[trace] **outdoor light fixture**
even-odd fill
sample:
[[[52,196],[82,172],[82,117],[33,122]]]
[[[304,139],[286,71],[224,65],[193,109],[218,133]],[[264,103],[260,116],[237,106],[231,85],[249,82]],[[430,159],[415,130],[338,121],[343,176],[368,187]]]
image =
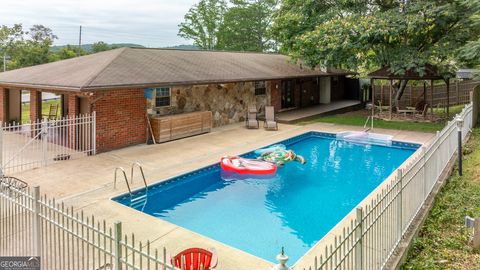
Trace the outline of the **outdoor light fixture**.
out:
[[[281,252],[282,253],[278,254],[276,258],[279,263],[275,265],[270,269],[272,270],[291,270],[291,268],[286,265],[287,262],[289,257],[285,254],[284,249],[282,246]]]
[[[474,227],[475,219],[469,216],[465,216],[465,227],[468,228],[472,228]]]
[[[456,122],[458,131],[462,131],[460,130],[462,129],[464,125],[464,121],[463,118],[462,118],[459,116],[457,116],[455,120]]]
[[[469,229],[472,229],[472,234],[470,238],[469,243],[474,249],[476,249],[480,248],[480,219],[476,219],[469,216],[465,216],[465,227]]]
[[[459,176],[462,176],[462,129],[464,125],[464,119],[459,116],[458,115],[455,119],[457,127],[458,135],[458,145],[457,149],[458,159],[458,172]]]

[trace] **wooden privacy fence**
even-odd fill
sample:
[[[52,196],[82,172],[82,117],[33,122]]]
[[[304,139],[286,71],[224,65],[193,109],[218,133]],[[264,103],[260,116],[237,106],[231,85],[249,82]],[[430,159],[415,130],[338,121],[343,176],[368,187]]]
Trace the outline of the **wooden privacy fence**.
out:
[[[433,107],[446,107],[447,103],[447,93],[446,85],[434,85],[433,95],[429,84],[427,82],[426,89],[426,99],[424,96],[424,86],[415,86],[409,85],[407,86],[403,95],[399,102],[399,107],[405,107],[409,106],[414,107],[417,103],[419,101],[423,99]],[[476,86],[480,85],[480,81],[476,80],[471,80],[467,81],[456,81],[450,84],[450,106],[457,105],[466,104],[470,102],[470,93]],[[388,105],[390,96],[389,89],[389,85],[374,85],[375,89],[375,101],[382,101],[382,105]]]
[[[0,123],[0,164],[3,174],[7,174],[45,166],[57,161],[71,159],[95,154],[96,150],[96,115],[94,111],[92,114],[79,115],[74,117],[67,117],[57,120],[49,120],[45,119],[30,123],[25,124],[11,123]]]
[[[183,257],[180,269],[171,265],[165,248],[152,248],[149,241],[142,242],[137,240],[134,234],[128,235],[122,233],[122,222],[116,222],[112,227],[104,220],[98,219],[94,216],[88,216],[69,207],[45,196],[41,196],[39,187],[30,188],[23,185],[14,185],[15,181],[4,176],[0,181],[0,256],[40,256],[41,269],[134,269],[191,270],[184,264],[187,260]],[[200,264],[200,269],[204,268]]]
[[[429,146],[419,149],[416,156],[403,168],[397,170],[393,179],[386,180],[385,184],[380,186],[343,220],[339,223],[320,241],[314,247],[306,259],[311,258],[312,265],[307,266],[303,265],[295,266],[295,269],[324,270],[336,269],[357,270],[384,269],[387,263],[421,209],[437,183],[441,180],[441,176],[454,156],[457,149],[458,131],[457,120],[449,121],[442,131],[437,133],[433,141]],[[462,134],[462,141],[465,141],[473,125],[472,120],[472,104],[468,104],[457,117],[464,120],[464,124],[461,128]]]

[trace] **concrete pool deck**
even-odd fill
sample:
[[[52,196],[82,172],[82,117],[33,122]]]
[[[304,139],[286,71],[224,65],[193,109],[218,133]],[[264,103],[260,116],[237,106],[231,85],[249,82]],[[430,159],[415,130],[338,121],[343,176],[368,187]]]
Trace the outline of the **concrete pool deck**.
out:
[[[279,131],[251,130],[245,129],[242,124],[236,124],[216,129],[211,133],[156,145],[140,145],[97,155],[58,163],[50,166],[12,175],[28,182],[30,186],[40,185],[42,193],[61,201],[77,210],[82,210],[89,215],[95,215],[96,219],[104,219],[111,224],[116,221],[122,221],[124,233],[129,234],[134,232],[137,239],[143,242],[150,239],[152,248],[165,246],[170,253],[174,254],[185,248],[193,246],[214,247],[218,250],[219,263],[216,269],[224,270],[245,269],[270,269],[272,263],[162,220],[140,212],[110,200],[114,196],[124,193],[128,190],[122,177],[117,179],[117,189],[113,188],[114,168],[122,166],[130,177],[130,166],[137,161],[143,165],[148,185],[153,183],[218,162],[221,156],[239,154],[310,131],[337,132],[352,130],[364,130],[360,127],[343,126],[323,123],[317,123],[305,126],[279,125]],[[435,134],[409,131],[375,129],[374,132],[393,135],[395,140],[426,144],[433,138]],[[140,174],[136,169],[132,189],[144,186]],[[309,260],[297,265],[305,265],[314,263]],[[296,262],[288,262],[292,265]]]

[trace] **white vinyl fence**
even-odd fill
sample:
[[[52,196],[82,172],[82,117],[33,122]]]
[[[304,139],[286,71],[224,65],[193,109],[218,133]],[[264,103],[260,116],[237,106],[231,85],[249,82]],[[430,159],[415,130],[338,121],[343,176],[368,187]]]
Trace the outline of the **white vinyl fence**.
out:
[[[143,242],[136,240],[134,234],[128,236],[122,233],[122,225],[119,221],[112,227],[108,225],[105,220],[98,219],[93,216],[87,216],[82,212],[75,211],[70,207],[41,195],[38,187],[31,189],[14,178],[4,177],[0,179],[0,256],[41,256],[41,269],[151,269],[174,270],[189,269],[185,264],[185,257],[182,261],[183,265],[180,269],[171,265],[165,248],[152,248],[149,241]]]
[[[309,258],[313,260],[311,266],[303,269],[354,269],[358,270],[383,269],[424,204],[427,198],[440,179],[443,172],[456,153],[458,142],[457,122],[453,120],[448,123],[442,131],[437,133],[435,138],[429,146],[421,148],[419,153],[403,169],[398,169],[393,180],[375,191],[350,214],[353,218],[345,218],[311,250],[318,254]],[[462,129],[462,141],[466,139],[472,127],[472,104],[468,104],[457,117],[465,121]]]
[[[95,142],[95,111],[91,115],[87,114],[74,117],[66,117],[59,120],[40,120],[36,122],[24,124],[9,123],[0,123],[0,163],[3,174],[7,174],[45,166],[54,162],[64,160],[95,154],[96,149]]]

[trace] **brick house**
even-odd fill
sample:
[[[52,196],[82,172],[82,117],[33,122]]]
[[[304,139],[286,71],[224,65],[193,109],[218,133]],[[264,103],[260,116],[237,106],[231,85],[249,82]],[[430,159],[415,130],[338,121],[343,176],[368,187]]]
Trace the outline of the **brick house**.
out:
[[[66,60],[0,73],[0,121],[5,122],[21,119],[21,91],[30,91],[30,117],[32,121],[41,118],[41,93],[46,92],[61,95],[62,116],[73,116],[95,111],[97,116],[96,127],[97,136],[96,141],[98,151],[102,152],[145,142],[147,134],[146,114],[168,115],[199,111],[211,111],[213,116],[213,126],[217,126],[244,121],[248,105],[256,105],[260,113],[266,105],[274,106],[277,112],[292,109],[330,103],[342,99],[358,99],[358,92],[353,92],[346,86],[349,80],[347,76],[354,73],[338,70],[313,70],[298,64],[291,63],[287,56],[274,54],[176,50],[158,49],[122,48]]]

